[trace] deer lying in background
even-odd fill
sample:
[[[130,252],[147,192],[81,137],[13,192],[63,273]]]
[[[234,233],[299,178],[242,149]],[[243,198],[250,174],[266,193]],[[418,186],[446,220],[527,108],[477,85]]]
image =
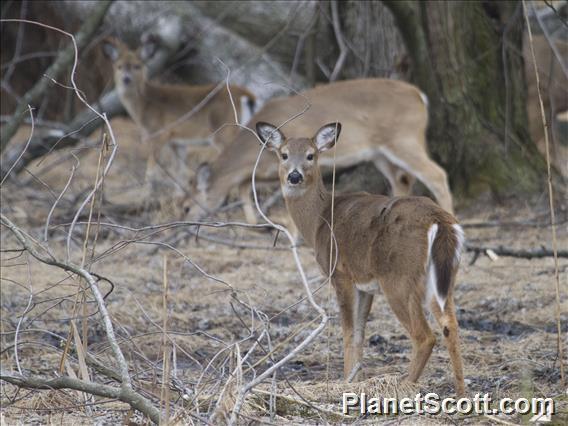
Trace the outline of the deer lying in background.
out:
[[[341,119],[345,125],[343,143],[338,145],[335,162],[338,169],[344,169],[365,161],[373,162],[387,179],[394,195],[408,195],[416,178],[423,182],[443,208],[452,213],[452,200],[445,171],[428,157],[425,134],[428,122],[428,111],[425,96],[414,86],[401,81],[382,79],[363,79],[338,82],[317,87],[295,96],[272,99],[251,120],[283,124],[282,129],[291,136],[299,136],[316,133],[315,124],[331,118]],[[232,143],[225,148],[212,164],[203,164],[198,170],[194,184],[194,202],[207,213],[215,210],[222,204],[233,187],[238,187],[248,223],[256,222],[256,214],[250,199],[252,170],[258,155],[258,140],[253,132],[243,129]],[[278,178],[278,166],[271,156],[263,155],[256,172],[257,181],[277,182]],[[324,155],[319,163],[329,169],[333,163],[332,155]],[[192,217],[203,215],[201,210],[192,208]]]
[[[339,122],[325,125],[311,138],[304,137],[287,139],[282,132],[273,125],[260,122],[256,126],[259,137],[279,157],[279,178],[288,212],[307,244],[314,249],[317,261],[325,276],[335,264],[331,277],[340,309],[344,349],[344,377],[349,378],[358,366],[363,352],[365,326],[375,293],[381,288],[390,306],[411,337],[413,348],[408,377],[413,382],[418,380],[430,356],[436,339],[426,320],[423,307],[428,306],[442,329],[453,367],[457,393],[463,395],[465,390],[458,336],[458,328],[453,299],[454,286],[464,239],[463,231],[453,216],[425,197],[389,197],[360,192],[332,196],[324,186],[318,164],[320,154],[334,146],[341,129]],[[338,248],[330,262],[330,246]],[[331,225],[336,244],[331,244]]]
[[[123,43],[116,39],[110,38],[103,41],[103,51],[113,64],[115,86],[121,101],[130,116],[141,131],[144,140],[149,140],[151,145],[146,172],[147,179],[154,173],[156,166],[156,159],[161,148],[169,141],[175,139],[189,139],[200,140],[209,139],[213,133],[213,141],[219,151],[236,137],[237,126],[222,127],[227,124],[236,124],[236,112],[240,125],[246,123],[252,116],[255,98],[248,90],[237,86],[229,86],[235,103],[236,111],[234,111],[226,86],[215,92],[216,85],[199,85],[195,86],[164,84],[148,80],[145,62],[153,56],[157,48],[157,40],[153,37],[136,51],[132,51]],[[183,117],[195,109],[189,118]],[[207,150],[212,150],[208,145]]]

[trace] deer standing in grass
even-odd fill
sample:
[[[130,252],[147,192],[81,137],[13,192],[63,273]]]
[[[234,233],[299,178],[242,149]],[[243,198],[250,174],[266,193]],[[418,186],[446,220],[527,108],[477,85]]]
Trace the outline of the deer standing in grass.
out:
[[[314,134],[317,129],[313,123],[320,123],[328,117],[341,117],[345,127],[342,144],[337,145],[335,164],[339,170],[351,167],[365,161],[372,162],[388,180],[393,195],[410,195],[415,179],[419,179],[431,192],[442,208],[452,212],[453,205],[445,171],[429,157],[426,144],[426,130],[428,123],[428,111],[426,97],[417,87],[401,81],[384,79],[361,79],[330,83],[316,87],[294,96],[271,99],[252,117],[251,122],[263,121],[283,124],[282,130],[292,137]],[[238,188],[248,223],[256,223],[256,213],[250,197],[252,171],[259,152],[258,141],[253,132],[243,129],[213,162],[201,165],[196,174],[193,194],[198,208],[191,207],[191,216],[196,217],[215,210],[223,203],[232,188]],[[260,182],[278,182],[278,167],[272,156],[262,155],[255,177]],[[333,162],[333,157],[325,153],[320,159],[320,165],[329,170]]]
[[[216,85],[181,85],[165,84],[148,80],[146,63],[155,53],[159,43],[155,38],[151,38],[136,51],[130,50],[125,44],[114,38],[108,38],[103,43],[103,52],[112,61],[115,86],[121,101],[130,116],[141,131],[144,140],[150,140],[150,151],[146,171],[146,178],[152,180],[152,175],[156,172],[158,153],[169,140],[177,139],[208,140],[214,133],[213,142],[218,151],[235,138],[238,128],[235,124],[247,123],[253,113],[255,98],[248,90],[234,85],[230,86],[231,94],[234,100],[236,112],[225,85],[215,93]],[[196,147],[193,151],[198,151],[208,159],[212,156],[203,153],[203,148]],[[191,162],[195,167],[205,159],[200,157]],[[206,143],[205,152],[216,151]]]
[[[441,327],[450,356],[455,378],[456,392],[461,395],[465,392],[458,334],[458,327],[453,299],[454,286],[464,237],[462,229],[452,215],[426,197],[389,197],[361,192],[333,196],[324,186],[318,165],[319,155],[334,146],[341,129],[339,122],[325,125],[311,138],[304,137],[287,139],[281,131],[271,124],[260,122],[256,124],[257,133],[268,149],[276,152],[279,159],[279,178],[287,209],[295,224],[307,244],[313,248],[319,266],[326,275],[331,272],[331,278],[340,308],[344,350],[344,375],[346,379],[356,373],[363,351],[365,327],[375,292],[382,290],[391,308],[410,336],[413,348],[408,377],[413,382],[418,380],[431,354],[436,339],[425,317],[424,307],[428,307]],[[331,246],[338,248],[330,262]],[[336,244],[331,244],[332,230]],[[329,270],[335,263],[335,270]]]

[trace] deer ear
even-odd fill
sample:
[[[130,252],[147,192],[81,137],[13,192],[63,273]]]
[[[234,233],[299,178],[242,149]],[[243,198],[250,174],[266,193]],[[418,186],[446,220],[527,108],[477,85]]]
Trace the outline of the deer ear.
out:
[[[334,123],[330,123],[325,125],[319,129],[314,138],[317,147],[319,152],[326,151],[334,146],[339,136],[341,129],[341,125],[338,121]]]
[[[196,187],[200,192],[204,192],[208,190],[209,186],[209,182],[211,175],[211,167],[209,163],[202,163],[198,168],[196,174],[195,183],[196,181]]]
[[[102,50],[105,56],[113,62],[115,62],[118,58],[119,54],[119,50],[117,40],[114,39],[109,37],[109,38],[104,39],[102,43]]]
[[[274,126],[268,123],[264,122],[258,122],[256,125],[256,130],[259,137],[268,149],[275,150],[279,149],[285,139],[283,133]]]
[[[154,56],[158,49],[160,41],[158,36],[152,33],[148,33],[143,36],[141,40],[141,45],[138,50],[138,55],[140,59],[144,62],[146,62]]]

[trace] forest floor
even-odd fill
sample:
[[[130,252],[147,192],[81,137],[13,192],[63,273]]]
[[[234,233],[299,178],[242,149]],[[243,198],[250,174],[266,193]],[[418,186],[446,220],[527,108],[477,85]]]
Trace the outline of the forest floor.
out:
[[[280,234],[274,247],[275,231],[236,227],[216,229],[201,227],[198,237],[190,235],[175,243],[175,250],[154,244],[196,227],[184,226],[153,234],[109,225],[137,227],[169,222],[179,217],[177,212],[164,208],[158,212],[141,211],[136,214],[102,214],[100,228],[92,226],[86,260],[91,271],[112,281],[113,289],[105,299],[137,389],[152,400],[160,401],[163,348],[175,352],[170,370],[176,380],[169,394],[176,423],[200,422],[198,418],[208,418],[236,360],[254,346],[251,329],[257,338],[267,320],[270,340],[264,339],[252,352],[242,373],[242,384],[271,365],[264,357],[271,347],[274,361],[292,351],[319,323],[319,316],[308,302],[286,237]],[[490,393],[493,399],[550,397],[556,400],[555,424],[568,423],[568,396],[561,384],[557,348],[555,268],[553,258],[527,259],[501,256],[496,259],[466,251],[463,256],[455,294],[460,329],[467,395]],[[5,227],[1,236],[1,371],[51,377],[60,375],[60,363],[70,328],[70,319],[81,315],[79,281],[68,273],[35,261],[25,253],[4,251],[20,247]],[[312,251],[303,245],[298,251],[317,302],[332,316],[327,328],[276,375],[273,389],[279,396],[272,414],[274,423],[381,422],[404,424],[526,424],[532,415],[410,415],[358,417],[356,412],[345,418],[340,415],[341,391],[354,386],[342,383],[341,331],[334,296],[318,270]],[[376,296],[367,327],[362,378],[379,377],[379,382],[367,381],[358,387],[374,397],[411,392],[434,392],[443,397],[455,395],[448,353],[437,328],[438,342],[418,384],[410,389],[398,380],[408,366],[411,344],[381,294]],[[486,198],[458,207],[457,214],[470,244],[526,249],[552,246],[547,193],[524,200],[510,199],[497,203]],[[87,424],[138,423],[141,419],[126,404],[103,397],[87,398],[81,392],[19,389],[1,382],[1,424]],[[70,156],[52,167],[42,163],[32,179],[29,174],[2,186],[2,213],[39,240],[43,240],[45,222],[53,202],[66,183],[73,160]],[[73,210],[93,184],[99,152],[94,149],[80,157],[82,166],[51,218],[49,246],[56,258],[66,258],[66,237]],[[88,353],[115,369],[104,331],[90,295],[84,307],[89,319],[76,318],[79,334],[87,330]],[[108,206],[125,196],[112,185],[124,184],[125,176],[140,176],[144,154],[122,148],[108,178]],[[271,392],[270,379],[247,400],[242,423],[271,421],[267,395]],[[568,259],[559,259],[561,325],[564,343],[568,329]],[[82,369],[72,348],[61,374],[74,375],[103,383],[114,384],[92,368]],[[557,205],[558,247],[568,248],[568,207],[565,200]],[[78,224],[71,243],[71,261],[81,263],[86,226]],[[280,201],[269,212],[275,222],[287,223],[284,204]],[[242,221],[239,208],[220,214],[219,221]],[[163,309],[164,287],[164,261],[167,265],[167,310]],[[224,393],[229,405],[235,389],[234,380]],[[108,281],[100,280],[101,290],[106,293],[111,287]],[[164,315],[169,338],[164,346]],[[93,251],[93,235],[98,234]]]

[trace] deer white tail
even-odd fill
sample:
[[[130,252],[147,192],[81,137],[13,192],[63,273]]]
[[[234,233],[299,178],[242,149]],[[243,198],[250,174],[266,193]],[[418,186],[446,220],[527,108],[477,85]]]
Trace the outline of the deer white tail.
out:
[[[444,310],[445,305],[449,290],[453,285],[454,276],[460,261],[461,253],[465,239],[462,227],[458,224],[454,224],[450,226],[443,224],[442,225],[434,224],[428,229],[428,246],[427,269],[426,294],[426,302],[430,302],[434,296],[442,311]]]
[[[241,125],[247,125],[247,124],[255,113],[255,100],[248,96],[240,96],[240,109],[241,113],[240,122]]]

